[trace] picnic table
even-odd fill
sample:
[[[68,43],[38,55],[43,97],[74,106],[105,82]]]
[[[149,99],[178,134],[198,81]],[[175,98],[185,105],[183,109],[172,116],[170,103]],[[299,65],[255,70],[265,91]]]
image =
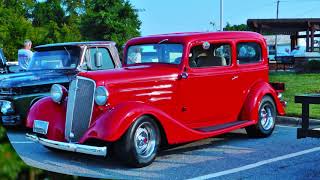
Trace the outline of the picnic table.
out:
[[[295,61],[294,56],[277,56],[275,57],[276,65],[276,70],[278,70],[280,65],[281,67],[282,65],[282,67],[285,72],[287,66],[288,67],[290,68],[290,66],[293,66]]]
[[[320,94],[307,94],[305,95],[301,95],[295,96],[295,103],[301,103],[302,105],[302,119],[301,128],[298,128],[297,131],[297,137],[298,139],[302,138],[311,137],[315,137],[319,138],[320,136],[320,128],[318,127],[319,128],[316,127],[310,128],[310,123],[309,110],[310,104],[320,104]]]

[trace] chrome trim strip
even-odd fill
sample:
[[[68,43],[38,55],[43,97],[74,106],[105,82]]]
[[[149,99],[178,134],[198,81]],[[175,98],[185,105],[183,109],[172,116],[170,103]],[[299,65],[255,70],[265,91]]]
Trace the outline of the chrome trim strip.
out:
[[[45,146],[49,147],[66,151],[74,152],[79,153],[92,155],[99,156],[106,156],[107,154],[107,147],[102,147],[92,146],[77,144],[60,142],[46,139],[37,137],[36,135],[32,135],[27,133],[26,136],[26,138],[35,142],[37,142]]]
[[[88,48],[88,47],[86,44],[82,50],[83,51],[81,57],[79,64],[77,68],[80,72],[82,71],[86,71],[81,68],[82,64],[83,65],[86,52]]]
[[[66,140],[70,142],[70,134],[72,130],[73,114],[75,103],[77,84],[78,80],[76,76],[76,79],[71,82],[69,86],[68,98],[67,105],[66,119],[65,126],[65,136]]]

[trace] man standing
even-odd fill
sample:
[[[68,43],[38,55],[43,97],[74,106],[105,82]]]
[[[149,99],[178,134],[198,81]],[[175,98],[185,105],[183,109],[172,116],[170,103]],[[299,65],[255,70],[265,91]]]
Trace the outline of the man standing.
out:
[[[32,42],[29,40],[25,40],[24,43],[24,47],[23,49],[19,49],[18,52],[18,61],[20,68],[20,69],[24,70],[28,70],[27,69],[29,65],[30,60],[32,59],[33,54],[34,53],[30,50],[32,46]]]

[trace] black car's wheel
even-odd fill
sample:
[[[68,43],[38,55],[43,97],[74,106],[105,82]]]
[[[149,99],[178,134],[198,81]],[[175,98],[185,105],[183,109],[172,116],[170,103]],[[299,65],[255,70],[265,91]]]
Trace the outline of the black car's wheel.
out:
[[[147,116],[143,116],[133,123],[127,131],[119,141],[115,143],[114,152],[116,153],[118,158],[119,158],[129,165],[136,167],[143,167],[148,165],[152,163],[156,156],[159,147],[160,139],[160,132],[158,127],[155,121],[151,118]]]
[[[246,128],[247,134],[251,137],[267,137],[271,135],[275,127],[276,113],[276,108],[273,99],[269,96],[265,96],[262,100],[260,105],[259,107],[258,114],[259,116],[258,121],[256,125],[250,126]]]

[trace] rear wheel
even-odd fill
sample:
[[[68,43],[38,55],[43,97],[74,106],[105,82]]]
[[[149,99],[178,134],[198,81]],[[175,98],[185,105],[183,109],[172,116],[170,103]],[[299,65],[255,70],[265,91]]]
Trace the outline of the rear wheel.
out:
[[[124,161],[126,163],[131,166],[138,167],[143,167],[148,165],[152,163],[156,156],[159,147],[160,139],[160,132],[158,127],[155,121],[151,118],[147,116],[143,116],[133,123],[121,139],[115,144],[114,151],[117,155],[117,157]]]
[[[258,114],[258,120],[257,124],[250,126],[246,128],[247,134],[251,137],[267,137],[271,135],[275,127],[276,113],[276,108],[273,99],[269,96],[264,96],[259,107]]]

